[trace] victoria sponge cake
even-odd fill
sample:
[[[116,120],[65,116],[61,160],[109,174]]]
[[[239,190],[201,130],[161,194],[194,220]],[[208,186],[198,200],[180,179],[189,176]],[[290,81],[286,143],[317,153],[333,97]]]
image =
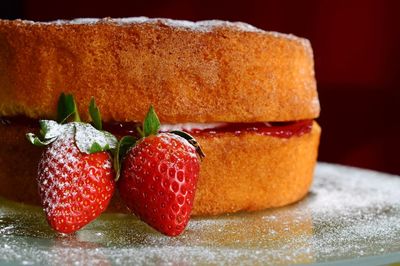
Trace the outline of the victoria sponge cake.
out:
[[[37,167],[41,152],[26,141],[25,133],[39,130],[38,119],[52,119],[56,118],[58,97],[63,92],[73,93],[79,109],[84,110],[91,97],[95,96],[106,129],[118,136],[131,132],[143,118],[149,106],[153,105],[165,129],[174,128],[184,130],[196,137],[207,156],[202,163],[192,215],[209,215],[282,206],[298,201],[306,195],[312,182],[320,135],[320,128],[314,119],[318,117],[320,110],[314,73],[313,53],[308,40],[291,35],[264,31],[242,22],[208,21],[193,22],[139,17],[116,19],[77,19],[69,21],[37,22],[18,20],[0,20],[0,196],[18,201],[39,204],[36,181]],[[108,210],[121,211],[125,208],[116,194]]]

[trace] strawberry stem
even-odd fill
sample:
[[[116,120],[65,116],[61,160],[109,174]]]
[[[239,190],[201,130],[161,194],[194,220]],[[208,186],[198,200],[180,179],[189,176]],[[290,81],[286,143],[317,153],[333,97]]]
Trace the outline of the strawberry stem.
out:
[[[139,126],[137,126],[136,129],[140,136],[143,138],[145,137],[144,133],[141,127]]]
[[[120,172],[122,160],[123,157],[132,146],[134,146],[137,140],[134,137],[130,136],[125,136],[120,139],[120,140],[117,144],[117,145],[114,151],[114,159],[113,164],[116,175],[115,176],[115,181],[119,181],[118,180],[120,176]]]

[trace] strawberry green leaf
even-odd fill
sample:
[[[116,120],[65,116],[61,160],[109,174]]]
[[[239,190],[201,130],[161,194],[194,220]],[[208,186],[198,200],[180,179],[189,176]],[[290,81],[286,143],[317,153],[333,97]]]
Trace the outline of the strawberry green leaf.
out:
[[[28,133],[27,132],[26,137],[30,143],[36,146],[42,147],[47,145],[54,141],[56,138],[44,140],[39,140],[41,139],[34,134],[32,133]]]
[[[198,154],[201,160],[205,157],[205,155],[200,145],[196,140],[194,137],[187,133],[182,131],[176,130],[172,131],[169,132],[176,135],[177,135],[187,140],[191,145],[195,147],[196,151]]]
[[[150,136],[151,135],[155,135],[157,134],[160,127],[160,122],[154,109],[153,106],[150,106],[149,110],[145,118],[143,125],[143,129],[144,137]]]
[[[99,110],[93,98],[91,100],[89,107],[89,111],[93,124],[96,128],[89,124],[80,122],[80,119],[76,103],[72,95],[61,93],[58,104],[58,122],[50,120],[40,120],[40,132],[41,138],[38,137],[31,133],[26,135],[27,139],[33,144],[39,146],[47,145],[57,139],[60,135],[67,134],[74,134],[76,145],[81,152],[89,154],[102,151],[110,150],[115,148],[118,140],[110,133],[101,130],[102,126],[101,118]],[[73,117],[74,122],[63,124],[68,120]]]
[[[40,127],[40,132],[44,140],[45,139],[50,139],[55,138],[62,134],[62,133],[68,128],[63,125],[59,124],[55,121],[51,120],[41,120],[39,121]]]
[[[89,113],[92,120],[92,124],[96,129],[101,130],[102,130],[102,123],[100,111],[95,102],[94,97],[92,97],[89,106]]]
[[[73,94],[66,94],[62,93],[59,98],[58,105],[58,113],[57,120],[61,125],[73,115],[73,120],[76,122],[81,122],[76,103],[72,95]]]
[[[32,144],[36,146],[45,146],[51,143],[57,139],[57,137],[67,131],[68,129],[65,125],[61,125],[54,121],[50,120],[41,120],[39,121],[40,127],[40,132],[41,138],[37,137],[35,134],[31,133],[26,134],[28,141]]]
[[[96,142],[94,142],[90,148],[89,152],[90,154],[103,151],[103,148]]]
[[[78,122],[69,123],[74,126],[75,130],[75,142],[78,148],[81,152],[89,154],[97,152],[110,150],[115,149],[118,141],[115,136],[108,132],[95,129],[92,125],[85,123]]]
[[[129,149],[134,146],[137,140],[134,137],[130,136],[125,136],[120,139],[120,140],[117,145],[116,149],[114,151],[114,169],[116,174],[115,181],[118,181],[120,175],[120,171],[122,159],[126,154]]]

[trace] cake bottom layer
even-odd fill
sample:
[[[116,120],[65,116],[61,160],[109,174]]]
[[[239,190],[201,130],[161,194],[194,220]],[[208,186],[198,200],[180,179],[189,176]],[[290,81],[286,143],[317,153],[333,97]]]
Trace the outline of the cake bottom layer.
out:
[[[211,215],[248,210],[249,211],[282,206],[298,201],[306,195],[311,184],[316,160],[321,128],[314,121],[311,132],[300,136],[295,136],[288,138],[281,138],[262,135],[252,132],[236,135],[231,133],[219,134],[215,136],[199,135],[195,136],[202,147],[207,157],[203,160],[192,215]],[[32,132],[38,130],[25,125],[0,125],[0,196],[21,202],[38,205],[40,201],[36,184],[37,166],[42,150],[28,143],[25,137],[25,132]],[[116,192],[108,210],[113,211],[127,211]]]

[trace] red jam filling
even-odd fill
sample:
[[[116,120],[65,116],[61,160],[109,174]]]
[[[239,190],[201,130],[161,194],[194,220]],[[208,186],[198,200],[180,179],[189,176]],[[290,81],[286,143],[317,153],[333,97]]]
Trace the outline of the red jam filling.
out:
[[[226,133],[230,133],[235,135],[239,135],[250,132],[262,135],[284,138],[289,138],[293,136],[300,136],[311,132],[313,120],[300,120],[302,121],[286,122],[277,122],[265,123],[261,122],[249,123],[228,123],[225,125],[213,128],[203,129],[198,129],[194,128],[190,130],[183,130],[195,136],[210,137]],[[118,136],[133,135],[138,136],[136,128],[142,124],[131,122],[127,122],[123,123],[117,122],[104,123],[104,129]]]
[[[246,133],[251,133],[282,138],[289,138],[293,136],[300,136],[311,132],[313,120],[300,120],[302,121],[282,122],[272,122],[266,123],[262,122],[246,123],[228,123],[219,127],[204,129],[198,129],[194,128],[186,132],[195,136],[210,137],[222,134],[229,133],[236,135],[240,135]],[[104,129],[118,136],[133,135],[138,136],[136,128],[142,124],[134,122],[109,122],[103,124]],[[23,125],[31,127],[38,127],[38,120],[29,118],[22,116],[16,116],[14,117],[0,117],[0,125],[13,125],[11,124]]]
[[[313,120],[301,120],[303,121],[287,122],[275,122],[265,123],[261,122],[249,123],[229,123],[223,126],[218,127],[209,129],[192,129],[188,134],[199,135],[216,135],[226,133],[231,133],[237,135],[250,132],[262,135],[284,138],[289,138],[293,136],[300,136],[310,132],[312,127]]]

